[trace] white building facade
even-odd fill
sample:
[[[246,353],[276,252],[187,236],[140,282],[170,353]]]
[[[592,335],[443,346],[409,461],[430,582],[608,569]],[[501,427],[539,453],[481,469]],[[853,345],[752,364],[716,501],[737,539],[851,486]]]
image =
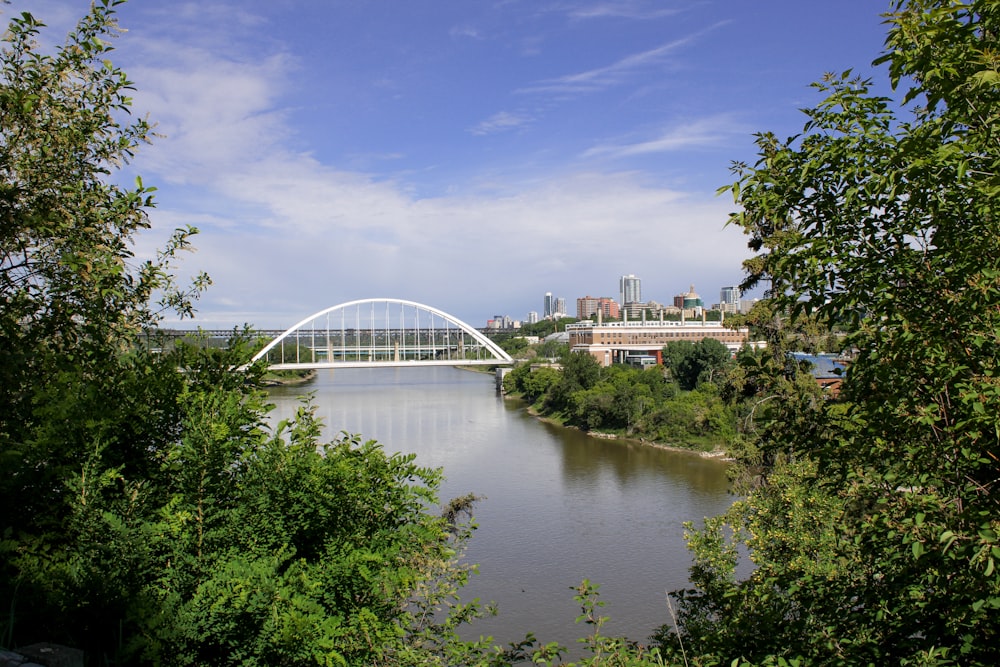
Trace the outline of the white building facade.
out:
[[[641,294],[641,280],[633,274],[620,276],[619,283],[620,303],[623,307],[629,303],[638,303],[642,301]]]

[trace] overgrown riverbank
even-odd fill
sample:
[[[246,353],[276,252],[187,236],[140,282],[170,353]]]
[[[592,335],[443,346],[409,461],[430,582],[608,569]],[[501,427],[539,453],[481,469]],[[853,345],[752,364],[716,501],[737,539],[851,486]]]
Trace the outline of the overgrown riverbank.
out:
[[[637,444],[643,446],[672,451],[695,453],[705,458],[717,458],[729,460],[729,455],[723,445],[713,444],[707,448],[687,445],[682,443],[651,440],[641,436],[630,435],[620,432],[587,430],[566,422],[562,417],[542,414],[537,406],[528,404],[522,395],[514,394],[504,394],[505,400],[521,403],[526,411],[538,420],[560,427],[582,431],[595,438],[611,440],[623,444]]]
[[[317,372],[314,368],[300,371],[268,371],[261,382],[266,386],[293,386],[307,383],[311,381],[316,377]]]
[[[523,400],[532,414],[558,425],[576,428],[600,437],[628,440],[648,445],[724,456],[739,433],[744,407],[739,401],[729,397],[724,390],[733,363],[724,347],[719,354],[717,364],[708,366],[695,376],[694,386],[689,388],[663,367],[641,369],[624,366],[602,367],[589,355],[567,354],[558,365],[525,363],[515,368],[504,380],[505,395]]]

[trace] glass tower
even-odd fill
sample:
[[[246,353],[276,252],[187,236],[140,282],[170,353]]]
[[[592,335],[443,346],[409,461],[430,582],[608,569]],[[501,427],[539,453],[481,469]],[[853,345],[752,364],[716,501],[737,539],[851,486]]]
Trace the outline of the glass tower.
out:
[[[641,280],[632,274],[621,276],[619,283],[619,288],[621,304],[623,306],[628,303],[638,303],[642,301],[641,296]]]

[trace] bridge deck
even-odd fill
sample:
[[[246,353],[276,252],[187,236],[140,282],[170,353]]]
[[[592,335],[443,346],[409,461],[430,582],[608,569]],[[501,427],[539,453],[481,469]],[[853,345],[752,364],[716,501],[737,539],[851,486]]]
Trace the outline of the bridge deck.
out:
[[[275,371],[282,370],[354,368],[447,366],[457,367],[470,366],[509,366],[513,362],[497,359],[473,359],[469,360],[455,359],[453,360],[420,360],[398,361],[346,361],[326,362],[278,363],[270,364],[268,368]]]

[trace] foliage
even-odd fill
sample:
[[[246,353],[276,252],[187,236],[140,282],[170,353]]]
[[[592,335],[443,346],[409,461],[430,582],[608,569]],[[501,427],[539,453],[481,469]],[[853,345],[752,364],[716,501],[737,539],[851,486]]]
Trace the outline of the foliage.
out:
[[[563,359],[562,369],[522,363],[505,376],[505,392],[525,399],[540,413],[585,430],[596,430],[701,449],[725,448],[737,440],[741,428],[738,417],[742,408],[735,393],[725,397],[713,383],[704,383],[687,392],[666,377],[663,366],[641,369],[619,365],[603,368],[588,354],[567,354]],[[728,356],[726,351],[726,362],[712,380],[724,384],[727,378]],[[706,380],[712,373],[703,373]]]
[[[770,354],[745,367],[741,390],[757,396],[754,437],[745,450],[744,464],[755,469],[756,489],[724,518],[691,535],[697,589],[681,593],[681,632],[661,638],[668,651],[683,645],[707,659],[744,659],[760,665],[799,659],[800,664],[995,664],[1000,656],[1000,610],[998,459],[1000,455],[1000,309],[1000,230],[998,226],[1000,77],[996,59],[1000,12],[996,3],[913,0],[894,3],[884,57],[894,89],[904,89],[903,103],[919,103],[909,119],[898,117],[890,100],[872,94],[870,84],[845,74],[827,76],[817,87],[826,96],[808,115],[803,134],[781,142],[771,134],[758,134],[759,160],[753,167],[738,164],[732,192],[743,210],[731,219],[744,229],[758,255],[747,263],[747,286],[768,280],[774,312],[813,317],[824,327],[844,326],[847,346],[857,349],[838,401],[817,400],[797,382],[798,370],[780,355]],[[748,545],[755,570],[744,582],[733,576],[734,542]]]
[[[666,344],[663,349],[664,366],[668,368],[672,376],[684,390],[691,390],[703,382],[710,382],[714,379],[721,379],[732,356],[724,344],[712,338],[705,338],[696,343],[689,341],[673,341]]]
[[[564,331],[567,324],[573,323],[579,321],[575,318],[564,317],[557,319],[544,319],[534,323],[523,323],[519,333],[525,336],[531,335],[543,338],[553,333],[560,331]]]
[[[840,322],[821,322],[816,313],[797,310],[791,312],[786,308],[780,308],[773,299],[763,299],[756,302],[748,313],[728,317],[726,321],[731,326],[749,327],[751,340],[772,340],[779,337],[784,349],[789,349],[809,354],[830,353],[836,354],[845,352],[844,334],[846,330]]]
[[[661,667],[665,664],[661,658],[657,649],[651,649],[621,637],[607,637],[600,632],[609,619],[599,613],[605,603],[599,599],[599,586],[585,579],[576,588],[574,599],[581,607],[581,614],[577,617],[576,622],[585,624],[591,628],[590,635],[577,640],[586,646],[589,655],[576,664],[580,667]]]
[[[163,570],[153,591],[162,614],[144,620],[143,634],[160,639],[147,653],[178,656],[174,661],[192,664],[294,664],[325,661],[370,662],[386,646],[398,640],[406,602],[431,565],[449,561],[453,553],[445,520],[426,514],[425,507],[436,500],[433,493],[439,473],[415,466],[412,456],[388,455],[374,442],[363,442],[356,436],[344,436],[330,444],[316,446],[319,428],[308,409],[301,410],[296,420],[280,425],[274,437],[247,431],[253,446],[242,448],[233,428],[221,425],[216,396],[197,397],[197,428],[188,429],[193,450],[178,447],[176,464],[186,469],[190,487],[178,489],[161,512],[156,536],[161,538],[159,562],[174,564]],[[205,468],[204,454],[234,445],[242,449],[243,458],[224,451],[216,460],[226,468]],[[224,480],[224,487],[212,490],[212,478]]]
[[[569,351],[568,343],[562,342],[554,339],[542,342],[536,349],[538,357],[549,359],[558,359],[566,355]]]
[[[513,357],[523,354],[528,349],[529,345],[528,339],[523,335],[503,335],[502,337],[498,336],[492,338],[498,343],[503,350]]]
[[[55,57],[38,53],[35,38],[42,26],[27,13],[11,20],[0,56],[0,219],[0,506],[4,507],[0,553],[0,593],[4,610],[15,610],[3,621],[11,638],[30,625],[43,632],[49,623],[77,628],[98,641],[109,641],[117,624],[101,613],[118,614],[143,571],[134,566],[144,551],[144,540],[129,531],[127,523],[141,497],[153,492],[137,482],[157,468],[164,449],[179,436],[180,409],[172,397],[183,385],[176,364],[138,349],[134,343],[165,306],[190,315],[192,298],[209,281],[201,276],[189,290],[177,288],[170,274],[172,262],[188,246],[191,229],[178,230],[152,261],[136,262],[130,245],[133,234],[149,226],[145,210],[151,203],[151,190],[138,181],[132,189],[114,185],[107,177],[112,166],[127,161],[150,132],[146,122],[127,120],[129,80],[106,59],[114,28],[111,3],[98,3]],[[63,609],[59,617],[34,612],[27,603],[37,596],[43,609]],[[106,498],[115,511],[107,516],[94,509],[98,499]],[[70,602],[75,596],[93,602],[90,611]]]
[[[187,316],[207,277],[184,289],[175,284],[170,268],[194,230],[179,230],[152,261],[137,261],[132,250],[135,234],[148,227],[151,189],[139,182],[131,189],[114,184],[111,170],[131,157],[151,130],[146,122],[129,120],[129,80],[108,59],[117,1],[98,0],[55,55],[39,53],[35,38],[43,26],[27,13],[12,20],[0,56],[0,218],[0,507],[0,639],[11,646],[47,641],[78,646],[94,664],[370,664],[417,649],[428,660],[442,651],[473,652],[452,630],[481,611],[476,605],[455,605],[451,593],[469,574],[456,560],[472,528],[458,505],[444,518],[432,513],[440,474],[352,435],[321,444],[318,425],[309,407],[272,430],[266,422],[266,399],[259,389],[262,367],[243,368],[252,352],[250,331],[238,332],[227,347],[207,347],[183,341],[167,347],[154,331],[165,307]],[[443,610],[430,625],[421,621],[420,609]],[[428,636],[436,637],[436,647],[420,644]]]

